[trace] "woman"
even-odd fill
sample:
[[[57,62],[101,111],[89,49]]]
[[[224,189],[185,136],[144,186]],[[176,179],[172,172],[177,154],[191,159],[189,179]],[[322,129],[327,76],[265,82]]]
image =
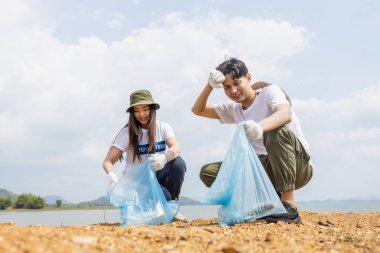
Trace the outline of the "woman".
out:
[[[124,172],[130,168],[142,163],[147,159],[151,159],[151,168],[156,171],[156,176],[165,196],[166,200],[178,200],[186,170],[186,165],[183,159],[179,156],[180,152],[180,148],[171,126],[167,123],[156,120],[156,111],[160,108],[159,104],[154,102],[151,93],[147,90],[139,90],[132,93],[130,97],[130,105],[126,110],[129,115],[129,120],[127,124],[119,133],[116,137],[103,163],[103,168],[108,175],[111,182],[116,183],[118,179],[116,174],[113,169],[113,165],[119,160],[123,159],[123,153],[126,152],[126,162]],[[181,220],[186,218],[177,213],[176,219]]]

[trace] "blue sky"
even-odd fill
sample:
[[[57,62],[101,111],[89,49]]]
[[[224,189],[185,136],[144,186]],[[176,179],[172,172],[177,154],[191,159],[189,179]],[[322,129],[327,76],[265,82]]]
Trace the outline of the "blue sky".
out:
[[[277,84],[289,93],[311,147],[312,159],[315,166],[314,177],[310,184],[296,193],[297,200],[308,200],[360,198],[380,198],[378,165],[380,161],[380,49],[380,36],[377,31],[380,26],[380,4],[376,1],[234,1],[213,0],[207,1],[126,1],[36,1],[16,0],[3,3],[0,12],[0,146],[0,186],[16,193],[31,192],[42,196],[56,194],[74,202],[98,198],[106,192],[107,178],[102,169],[102,162],[114,137],[127,120],[126,109],[131,91],[143,88],[149,89],[161,106],[157,116],[172,125],[182,148],[182,155],[188,167],[182,194],[196,199],[207,191],[198,178],[200,167],[206,163],[222,160],[235,128],[192,115],[190,108],[206,82],[209,70],[218,65],[226,55],[235,56],[246,62],[256,81],[263,80]],[[212,93],[211,103],[227,100],[222,91]],[[122,165],[118,164],[117,169],[120,174]]]

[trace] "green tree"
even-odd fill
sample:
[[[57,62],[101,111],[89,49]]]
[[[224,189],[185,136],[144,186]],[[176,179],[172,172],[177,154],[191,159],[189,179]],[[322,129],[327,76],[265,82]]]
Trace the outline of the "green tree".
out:
[[[15,200],[13,207],[16,208],[24,208],[26,205],[28,199],[28,195],[26,194],[21,194],[16,198],[16,202]]]
[[[13,206],[15,208],[21,208],[36,209],[40,209],[44,207],[45,206],[45,202],[40,196],[36,196],[31,194],[22,194],[18,196]]]
[[[8,207],[12,206],[12,202],[10,197],[6,198],[0,198],[0,210],[6,209]]]
[[[58,200],[60,199],[56,200],[56,206],[57,208],[61,207],[62,203],[62,200]]]

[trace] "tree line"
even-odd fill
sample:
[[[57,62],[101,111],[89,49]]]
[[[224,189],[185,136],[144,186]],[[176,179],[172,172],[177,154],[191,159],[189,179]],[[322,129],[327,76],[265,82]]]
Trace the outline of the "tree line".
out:
[[[6,198],[0,198],[0,210],[7,209],[5,208],[12,207],[18,209],[24,208],[25,209],[39,209],[43,208],[46,204],[44,199],[39,196],[36,196],[32,194],[28,194],[24,193],[17,196],[16,201],[15,199],[14,203],[10,197]]]

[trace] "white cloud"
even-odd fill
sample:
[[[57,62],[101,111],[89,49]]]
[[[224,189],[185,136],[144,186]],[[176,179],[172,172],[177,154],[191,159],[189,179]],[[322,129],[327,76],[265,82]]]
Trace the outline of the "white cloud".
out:
[[[0,27],[5,28],[8,26],[8,29],[10,28],[9,26],[14,27],[18,27],[18,26],[27,24],[32,13],[30,8],[26,1],[20,0],[15,0],[13,1],[6,1],[2,3],[2,6],[0,12]]]
[[[113,15],[113,18],[105,23],[106,27],[110,28],[111,29],[120,29],[122,28],[124,23],[126,20],[126,18],[122,15],[118,13]]]
[[[212,162],[221,155],[230,138],[233,127],[220,126],[218,122],[200,118],[191,114],[190,109],[197,95],[205,84],[209,70],[221,62],[226,54],[239,57],[259,72],[266,74],[281,75],[280,61],[303,50],[307,44],[310,36],[305,28],[295,26],[285,21],[254,19],[237,17],[227,18],[219,12],[212,12],[203,19],[186,19],[184,13],[171,13],[161,20],[136,30],[128,37],[108,44],[96,37],[81,37],[77,44],[65,44],[55,38],[52,29],[40,26],[37,19],[30,19],[28,11],[20,11],[18,18],[12,22],[22,28],[15,31],[13,26],[8,27],[0,36],[0,118],[2,123],[0,127],[1,156],[0,161],[7,169],[0,182],[2,186],[19,193],[30,185],[29,191],[36,185],[39,194],[60,194],[72,201],[86,200],[104,193],[104,175],[101,166],[109,144],[127,119],[125,111],[131,91],[142,88],[150,89],[162,108],[159,112],[160,119],[171,123],[179,139],[188,168],[183,194],[188,196],[202,194],[202,185],[197,175],[202,164]],[[227,98],[219,91],[212,95],[211,101],[221,101]],[[78,191],[84,183],[89,188],[88,192]],[[16,183],[24,177],[28,184],[22,185]],[[20,178],[12,178],[15,172]],[[121,17],[116,17],[120,22],[124,22]],[[257,42],[265,38],[265,43]]]
[[[380,197],[380,191],[376,189],[380,177],[375,164],[379,164],[380,140],[380,82],[375,85],[359,90],[347,97],[341,97],[334,100],[322,100],[312,99],[304,101],[300,100],[294,100],[294,106],[302,123],[311,147],[313,161],[315,165],[316,183],[311,184],[311,189],[306,190],[304,195],[300,194],[302,199],[309,199],[312,194],[318,199],[331,198],[350,198],[370,196],[375,197]]]
[[[302,121],[304,121],[307,126],[317,131],[322,128],[326,131],[333,129],[334,130],[349,128],[358,128],[363,127],[370,128],[377,124],[380,117],[380,91],[380,82],[376,84],[357,91],[349,96],[338,98],[332,101],[313,99],[303,101],[295,99],[293,100],[294,106],[299,114],[302,115]],[[319,118],[319,122],[315,120]]]

